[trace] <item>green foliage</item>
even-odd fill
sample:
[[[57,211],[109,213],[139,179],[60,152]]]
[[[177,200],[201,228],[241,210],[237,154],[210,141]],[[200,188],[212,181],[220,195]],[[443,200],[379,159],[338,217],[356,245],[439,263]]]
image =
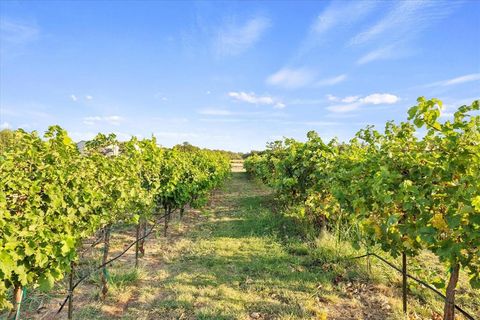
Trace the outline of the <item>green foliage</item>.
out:
[[[333,229],[340,224],[358,228],[358,239],[354,239],[355,245],[361,243],[368,246],[378,245],[395,257],[403,252],[415,257],[421,249],[429,249],[450,267],[459,264],[469,272],[472,286],[480,287],[480,131],[479,100],[475,101],[469,106],[460,106],[451,121],[439,122],[442,103],[436,99],[427,100],[421,96],[417,104],[408,111],[408,121],[398,124],[388,122],[383,133],[368,127],[362,130],[348,143],[340,143],[334,140],[325,144],[315,132],[309,132],[305,144],[291,139],[270,143],[266,152],[252,155],[244,161],[247,172],[259,177],[276,191],[280,200],[287,205],[303,206],[303,217],[315,223],[324,224],[326,219],[329,228]]]
[[[102,134],[86,144],[84,152],[80,153],[66,131],[58,126],[51,126],[42,139],[35,132],[29,133],[22,130],[13,131],[15,143],[2,144],[0,162],[0,309],[10,306],[6,298],[8,289],[13,287],[32,286],[47,290],[69,270],[71,261],[77,259],[77,249],[83,240],[105,226],[124,221],[138,223],[140,218],[147,219],[160,208],[179,209],[187,204],[198,205],[204,202],[210,191],[221,183],[230,172],[229,160],[223,155],[213,151],[194,149],[190,150],[162,149],[156,143],[155,139],[138,140],[134,138],[127,142],[118,142],[113,134],[107,136]]]

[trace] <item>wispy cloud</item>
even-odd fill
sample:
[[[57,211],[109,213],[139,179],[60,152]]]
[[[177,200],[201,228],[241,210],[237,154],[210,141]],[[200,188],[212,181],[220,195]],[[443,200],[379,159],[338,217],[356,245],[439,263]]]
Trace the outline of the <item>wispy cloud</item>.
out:
[[[400,38],[411,37],[422,31],[433,23],[447,16],[457,6],[450,1],[432,0],[423,1],[419,0],[412,0],[410,1],[403,1],[395,2],[391,10],[385,16],[372,26],[354,36],[349,42],[350,45],[359,45],[371,41],[376,40],[384,36],[391,40],[395,41]]]
[[[83,98],[80,96],[76,94],[72,94],[68,97],[74,102],[76,102],[80,100],[81,99],[83,99],[87,101],[90,101],[94,99],[93,96],[89,95],[85,95]]]
[[[266,79],[266,83],[273,86],[276,86],[288,89],[293,89],[311,86],[312,87],[329,86],[334,85],[340,83],[344,81],[348,78],[346,74],[342,74],[335,76],[327,78],[321,79],[317,79],[317,73],[310,69],[306,68],[287,68],[287,67],[279,70],[271,75]]]
[[[287,88],[296,88],[304,86],[309,84],[313,81],[315,74],[311,71],[305,68],[291,69],[293,68],[282,68],[273,74],[269,76],[266,80],[267,84]]]
[[[83,119],[83,123],[87,125],[107,124],[112,125],[120,125],[125,119],[122,117],[117,115],[114,115],[110,116],[94,116],[84,117]]]
[[[449,79],[441,81],[436,82],[426,85],[427,87],[440,86],[450,86],[469,82],[476,81],[480,80],[480,73],[472,73],[474,74],[469,74]]]
[[[378,6],[378,2],[372,1],[334,1],[321,12],[318,15],[312,23],[307,34],[300,47],[297,54],[297,58],[301,57],[312,50],[319,47],[329,37],[334,36],[336,32],[343,30],[350,27],[369,15]]]
[[[448,15],[458,6],[458,2],[439,0],[410,0],[386,3],[389,7],[386,15],[372,25],[368,27],[354,36],[348,41],[347,46],[356,46],[373,45],[377,48],[371,49],[357,60],[357,64],[361,65],[378,60],[386,60],[404,58],[413,55],[417,49],[417,46],[413,45],[412,41],[417,38],[427,29],[435,23],[444,18]]]
[[[352,24],[363,18],[375,8],[375,1],[351,1],[347,2],[339,1],[335,1],[322,12],[318,16],[313,23],[311,27],[311,32],[318,34],[322,34],[339,26]]]
[[[233,98],[238,100],[241,101],[253,104],[272,104],[274,103],[274,99],[272,97],[268,96],[258,96],[254,94],[256,93],[235,92],[229,92],[228,95]]]
[[[361,65],[369,63],[374,61],[381,60],[386,60],[397,59],[407,57],[413,54],[412,50],[407,49],[407,46],[400,42],[396,42],[398,43],[391,44],[377,48],[369,52],[362,56],[357,60],[357,64]]]
[[[38,38],[40,32],[37,26],[33,24],[16,21],[11,20],[3,16],[0,20],[0,42],[4,44],[13,45],[22,45],[35,40]]]
[[[345,104],[343,104],[328,106],[326,109],[329,111],[337,113],[340,113],[352,111],[358,109],[362,104],[358,102],[357,103]]]
[[[286,107],[285,103],[273,97],[269,96],[258,96],[254,93],[253,92],[249,93],[243,92],[229,92],[228,95],[232,98],[236,100],[252,104],[259,105],[271,105],[275,108],[281,109],[282,108]]]
[[[360,98],[360,96],[349,96],[342,98],[337,97],[330,94],[326,96],[327,97],[329,101],[341,102],[348,103],[352,103],[358,101]]]
[[[318,80],[315,84],[317,86],[329,86],[337,84],[342,82],[346,80],[347,79],[347,75],[346,74],[342,74],[334,77]]]
[[[271,24],[270,20],[264,17],[255,17],[242,24],[238,24],[230,23],[220,28],[214,43],[215,50],[218,54],[223,56],[228,55],[237,55],[244,52],[258,42],[267,29],[269,28]]]
[[[364,97],[358,96],[349,96],[342,98],[331,95],[327,96],[330,101],[335,102],[342,102],[342,104],[337,104],[329,106],[326,109],[332,112],[337,113],[343,113],[353,111],[359,109],[362,105],[366,105],[370,104],[374,105],[385,104],[394,104],[401,100],[399,97],[395,95],[387,93],[373,93],[375,94],[368,95]]]

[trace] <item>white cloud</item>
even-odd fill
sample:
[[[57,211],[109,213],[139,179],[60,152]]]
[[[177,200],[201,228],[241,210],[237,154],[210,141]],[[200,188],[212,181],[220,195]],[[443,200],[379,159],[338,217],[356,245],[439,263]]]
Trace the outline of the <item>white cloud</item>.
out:
[[[114,116],[110,116],[104,117],[104,119],[107,123],[115,125],[119,125],[124,119],[123,118],[119,116],[113,115]]]
[[[254,17],[241,25],[235,24],[230,24],[221,28],[217,35],[214,45],[217,53],[221,55],[236,55],[242,53],[251,47],[262,38],[261,37],[271,24],[270,20],[264,17]]]
[[[83,123],[87,125],[105,124],[114,125],[120,125],[124,120],[124,118],[120,116],[116,115],[111,115],[113,116],[103,116],[105,117],[98,116],[94,116],[84,117],[83,119]]]
[[[343,104],[339,104],[328,106],[326,109],[332,112],[337,113],[344,113],[356,110],[360,108],[361,106],[370,104],[374,105],[385,104],[394,104],[400,101],[399,97],[395,95],[387,93],[373,93],[375,94],[368,95],[364,97],[356,96],[349,96],[342,98],[337,97],[332,95],[327,95],[328,101],[337,102],[343,102]]]
[[[84,117],[83,119],[83,123],[87,125],[93,125],[97,123],[102,121],[103,119],[102,117],[98,116],[90,116],[88,117]]]
[[[316,82],[316,85],[319,86],[328,86],[337,84],[346,80],[347,79],[347,75],[346,74],[342,74],[331,78],[323,79]]]
[[[363,103],[368,104],[372,104],[376,105],[381,104],[393,104],[399,101],[399,97],[392,94],[385,93],[381,94],[380,93],[376,93],[367,96],[361,100]]]
[[[428,85],[427,86],[427,87],[438,86],[448,86],[460,84],[480,80],[480,73],[472,73],[474,74],[469,74],[450,79],[445,80],[432,83]]]
[[[352,103],[358,100],[359,100],[360,96],[348,96],[340,100],[343,102],[348,103]]]
[[[73,95],[70,95],[71,100],[73,101],[77,101],[78,99],[76,95],[72,94]]]
[[[330,101],[335,102],[352,103],[358,101],[360,98],[360,96],[349,96],[342,98],[329,94],[327,94],[327,99]]]
[[[93,100],[93,96],[89,95],[86,95],[85,98],[87,100]]]
[[[328,106],[326,109],[332,112],[339,113],[348,112],[353,111],[359,108],[362,104],[360,103],[352,103],[350,104],[344,104]]]
[[[286,105],[281,101],[273,97],[269,96],[258,96],[253,93],[239,92],[229,92],[228,95],[232,98],[236,99],[236,100],[252,104],[261,105],[271,105],[275,108],[281,109],[282,108],[286,107]]]
[[[253,93],[239,92],[229,92],[228,95],[233,98],[238,100],[241,101],[253,104],[273,104],[274,101],[272,97],[268,96],[257,96]]]
[[[314,77],[314,73],[304,68],[295,69],[287,68],[283,68],[268,77],[266,81],[268,85],[273,85],[282,87],[287,88],[296,88],[304,86],[310,84]]]
[[[6,129],[10,129],[11,127],[11,126],[8,122],[4,122],[0,124],[0,128],[1,130]]]

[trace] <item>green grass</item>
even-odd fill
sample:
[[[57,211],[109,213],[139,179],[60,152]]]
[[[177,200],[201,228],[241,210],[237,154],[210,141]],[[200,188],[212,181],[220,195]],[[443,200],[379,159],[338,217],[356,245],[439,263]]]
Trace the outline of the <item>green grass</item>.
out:
[[[404,319],[401,309],[400,275],[379,262],[371,259],[371,273],[367,268],[367,259],[349,260],[345,258],[363,254],[328,234],[320,238],[306,235],[308,228],[294,218],[283,215],[275,209],[275,202],[270,193],[263,185],[248,179],[245,173],[234,173],[233,177],[213,199],[211,205],[193,213],[188,213],[185,221],[171,221],[171,236],[166,239],[159,233],[156,238],[147,240],[146,253],[139,270],[133,269],[133,252],[110,267],[110,292],[105,302],[98,302],[98,274],[76,292],[76,319],[102,319],[111,318],[134,319]],[[431,319],[433,311],[441,313],[442,301],[426,290],[411,282],[409,296],[410,319]],[[480,293],[471,289],[461,290],[458,294],[458,301],[479,318]],[[411,269],[428,278],[428,270],[443,272],[442,267],[426,252],[423,257],[411,263]],[[117,229],[112,238],[112,251],[120,251],[125,243],[132,241],[133,231],[123,227]],[[463,276],[458,287],[469,288]],[[90,259],[99,259],[99,249]],[[28,317],[38,318],[32,309]]]
[[[320,318],[327,312],[325,306],[318,302],[319,293],[324,295],[323,300],[335,299],[337,294],[329,292],[334,289],[331,283],[345,268],[345,264],[336,265],[326,270],[320,266],[313,265],[312,261],[327,253],[333,257],[333,248],[314,249],[318,244],[304,244],[302,234],[293,220],[285,218],[271,210],[272,198],[264,187],[247,180],[244,174],[236,174],[213,210],[208,210],[212,218],[200,225],[184,239],[177,249],[174,244],[172,250],[180,252],[175,258],[169,261],[166,267],[168,275],[157,284],[162,294],[160,298],[151,300],[149,306],[155,316],[173,318],[183,315],[193,319],[247,319],[256,312],[263,318],[282,319],[305,319]],[[359,278],[359,270],[351,270],[345,273],[345,279],[352,277]],[[220,209],[221,213],[215,214],[215,208]]]

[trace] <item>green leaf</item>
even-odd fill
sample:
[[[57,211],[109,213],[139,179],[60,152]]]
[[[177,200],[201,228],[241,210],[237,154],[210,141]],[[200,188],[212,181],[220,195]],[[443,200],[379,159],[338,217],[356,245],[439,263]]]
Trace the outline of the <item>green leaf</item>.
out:
[[[53,288],[54,283],[55,279],[48,271],[40,276],[38,281],[40,290],[45,291],[49,290],[49,289]]]

